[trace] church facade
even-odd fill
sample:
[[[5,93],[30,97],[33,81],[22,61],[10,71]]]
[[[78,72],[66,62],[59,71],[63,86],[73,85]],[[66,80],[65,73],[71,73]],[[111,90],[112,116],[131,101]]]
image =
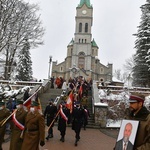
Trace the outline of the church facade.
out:
[[[94,80],[106,82],[107,81],[112,81],[112,73],[113,65],[109,64],[106,66],[100,63],[98,56],[99,47],[97,45],[94,39],[92,39],[92,34],[91,32],[93,20],[93,8],[90,2],[90,0],[80,0],[80,2],[76,8],[75,25],[75,30],[74,37],[70,42],[67,47],[67,55],[64,62],[57,64],[57,62],[53,61],[52,64],[52,72],[51,76],[58,77],[62,77],[67,80],[71,77],[72,78],[78,76],[82,76],[86,79],[91,78]]]

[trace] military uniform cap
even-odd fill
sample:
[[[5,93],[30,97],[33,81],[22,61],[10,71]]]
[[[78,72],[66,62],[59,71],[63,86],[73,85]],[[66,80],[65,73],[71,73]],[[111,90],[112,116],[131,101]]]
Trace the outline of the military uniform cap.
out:
[[[135,103],[140,102],[144,103],[144,98],[136,95],[131,95],[129,99],[129,103]]]
[[[36,101],[32,101],[31,104],[31,106],[39,106],[39,103]]]

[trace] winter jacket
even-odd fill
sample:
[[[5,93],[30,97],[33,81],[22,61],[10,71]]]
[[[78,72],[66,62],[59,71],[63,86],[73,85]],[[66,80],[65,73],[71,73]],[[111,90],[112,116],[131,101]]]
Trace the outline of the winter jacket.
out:
[[[139,125],[136,137],[134,146],[133,150],[150,150],[150,112],[144,107],[142,107],[140,111],[139,109],[139,112],[134,116],[130,118],[133,120],[137,120],[139,121]]]

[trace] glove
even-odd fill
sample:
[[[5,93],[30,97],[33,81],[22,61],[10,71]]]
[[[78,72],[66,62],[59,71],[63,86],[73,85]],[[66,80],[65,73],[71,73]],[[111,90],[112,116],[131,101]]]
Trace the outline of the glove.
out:
[[[45,144],[45,142],[44,141],[40,141],[40,146],[44,146]]]

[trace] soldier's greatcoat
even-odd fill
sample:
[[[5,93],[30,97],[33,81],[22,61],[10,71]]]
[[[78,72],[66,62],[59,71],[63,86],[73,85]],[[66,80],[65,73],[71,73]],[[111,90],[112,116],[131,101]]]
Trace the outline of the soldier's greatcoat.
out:
[[[43,115],[41,114],[37,111],[33,112],[35,113],[29,112],[28,112],[25,123],[25,132],[23,141],[22,150],[39,150],[39,143],[40,141],[44,141],[45,137],[45,123]]]
[[[10,114],[10,111],[8,109],[4,108],[5,109],[0,110],[0,123],[1,121],[0,128],[0,149],[2,149],[2,144],[4,140],[5,131],[6,129],[6,123],[2,126],[1,127],[2,121],[2,120],[6,119]]]
[[[13,121],[12,128],[12,132],[11,137],[10,146],[9,150],[21,150],[21,148],[23,140],[21,139],[21,135],[23,131],[20,129],[19,129],[18,125],[17,127]],[[28,112],[23,109],[25,108],[21,108],[17,110],[16,113],[16,117],[17,121],[23,125],[25,124],[25,120],[27,113]]]

